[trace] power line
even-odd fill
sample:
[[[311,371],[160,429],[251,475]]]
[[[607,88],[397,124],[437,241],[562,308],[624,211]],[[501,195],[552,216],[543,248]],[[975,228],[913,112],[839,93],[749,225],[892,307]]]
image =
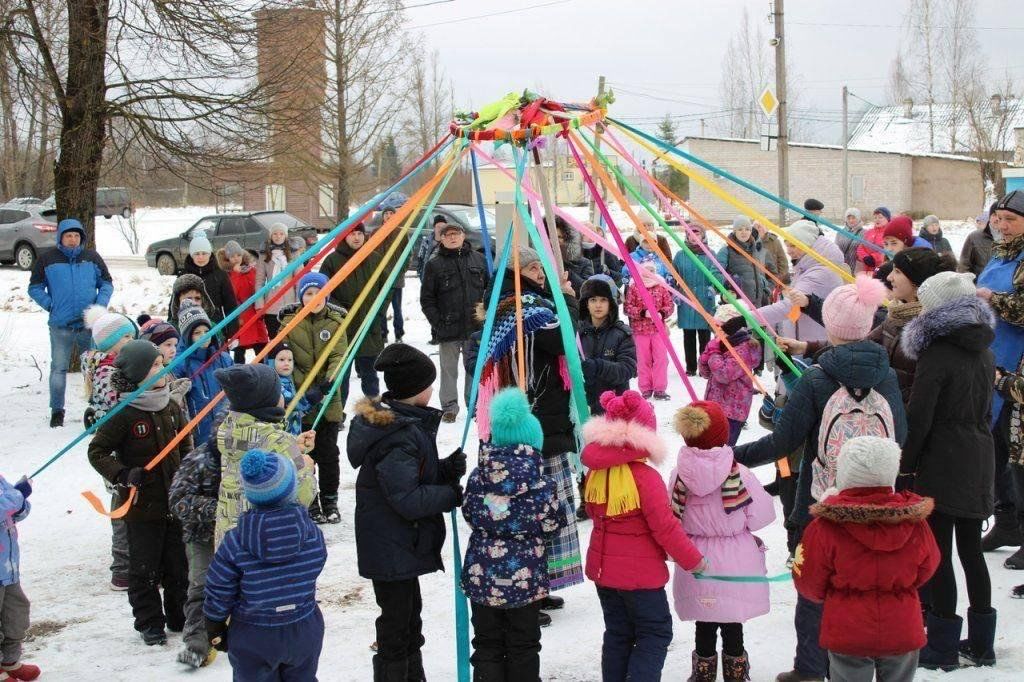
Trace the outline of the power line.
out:
[[[571,2],[573,0],[552,0],[554,1],[501,11],[459,18],[426,24],[424,24],[408,27],[412,29],[419,29],[456,23],[497,16],[505,15],[545,7],[564,4]]]
[[[856,24],[807,22],[791,21],[790,24],[808,26],[852,28],[887,28],[904,29],[905,25],[881,24]],[[978,30],[1015,31],[1024,31],[1024,26],[964,26],[958,27],[946,25],[936,25],[931,28],[950,30],[965,30],[963,29]]]

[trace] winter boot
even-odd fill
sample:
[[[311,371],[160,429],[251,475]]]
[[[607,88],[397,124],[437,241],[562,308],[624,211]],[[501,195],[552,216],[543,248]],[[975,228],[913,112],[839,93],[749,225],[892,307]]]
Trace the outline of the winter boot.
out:
[[[687,682],[715,682],[717,678],[718,660],[717,651],[713,657],[701,657],[695,650],[692,654],[692,672]]]
[[[1011,570],[1024,570],[1024,545],[1012,555],[1004,561],[1004,567]]]
[[[410,655],[408,661],[407,682],[427,682],[423,665],[422,652],[418,651]]]
[[[322,513],[326,523],[333,524],[341,523],[341,519],[337,504],[337,495],[324,495],[321,500],[322,504]]]
[[[409,661],[405,659],[398,661],[386,661],[376,654],[373,658],[374,682],[408,682]]]
[[[209,653],[203,653],[187,647],[177,654],[177,662],[181,663],[195,669],[208,665],[215,658],[216,650],[211,648]]]
[[[546,611],[564,609],[565,600],[563,598],[555,596],[549,594],[548,596],[540,600],[540,609]]]
[[[538,615],[538,622],[540,627],[543,628],[549,627],[552,623],[552,618],[548,613],[541,611]]]
[[[52,411],[50,423],[50,428],[56,428],[64,426],[64,419],[65,413],[63,409],[56,409]]]
[[[990,552],[1005,546],[1018,547],[1022,545],[1022,535],[1015,510],[996,509],[994,525],[983,538],[981,545],[983,552]]]
[[[5,664],[0,669],[4,675],[5,673],[10,680],[28,681],[37,679],[40,675],[41,671],[38,666],[17,662],[9,665]]]
[[[321,508],[320,497],[319,494],[309,506],[309,514],[313,522],[318,525],[326,523],[327,519]]]
[[[140,634],[144,642],[147,646],[164,645],[167,643],[167,637],[163,627],[157,626],[154,626],[143,629]]]
[[[959,654],[958,647],[963,621],[962,617],[941,618],[929,612],[926,623],[927,633],[927,642],[925,646],[920,652],[918,666],[924,669],[950,671],[959,668]]]
[[[1020,585],[1013,587],[1011,593],[1011,597],[1018,599],[1024,599],[1024,584]]]
[[[793,670],[777,675],[776,682],[824,682],[824,678],[811,675],[805,675],[796,670]]]
[[[996,664],[996,659],[993,647],[997,615],[996,609],[990,609],[988,613],[979,612],[973,609],[968,609],[967,619],[968,625],[968,638],[960,641],[959,654],[976,666],[992,666]]]
[[[730,656],[723,653],[722,659],[723,675],[724,682],[746,682],[750,680],[749,672],[750,668],[748,655],[745,651],[742,656]]]

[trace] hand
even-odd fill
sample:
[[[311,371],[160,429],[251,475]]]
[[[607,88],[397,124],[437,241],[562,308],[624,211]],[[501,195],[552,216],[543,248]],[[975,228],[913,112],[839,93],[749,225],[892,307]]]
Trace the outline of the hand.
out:
[[[142,467],[129,468],[123,469],[118,476],[120,485],[127,487],[133,487],[138,488],[142,486],[148,476],[148,472]]]
[[[83,417],[83,423],[86,429],[90,428],[94,425],[96,421],[94,408],[88,407],[85,411]]]
[[[456,448],[446,459],[448,471],[452,481],[457,483],[467,472],[467,457],[461,448]]]
[[[222,621],[215,621],[206,617],[205,622],[207,636],[210,646],[219,651],[224,652],[228,652],[228,630],[227,623]]]
[[[19,481],[12,486],[22,494],[23,498],[27,500],[32,493],[32,481],[25,476],[18,480]]]
[[[807,344],[806,342],[780,336],[776,338],[776,343],[786,352],[795,355],[805,355],[807,348]]]
[[[586,380],[593,379],[596,372],[596,366],[597,368],[596,360],[588,358],[581,361],[582,372]]]
[[[991,289],[985,288],[978,288],[976,291],[976,296],[986,301],[990,301],[992,297],[993,293]]]
[[[868,255],[863,258],[864,265],[868,268],[875,268],[877,263],[876,258],[872,255]]]
[[[746,320],[740,315],[737,316],[730,319],[723,323],[722,322],[721,329],[726,336],[732,336],[747,326]]]
[[[563,279],[560,286],[562,292],[566,295],[575,296],[575,291],[572,287],[570,282],[568,278],[568,272],[563,272]]]
[[[787,288],[784,293],[785,297],[794,305],[800,308],[806,308],[809,304],[809,297],[804,293],[798,290],[790,288]]]
[[[690,572],[695,575],[701,575],[706,573],[710,571],[710,565],[706,558],[702,556],[700,563],[689,571]]]
[[[455,482],[451,486],[455,494],[455,502],[452,508],[458,508],[462,506],[464,501],[464,489],[461,484]]]
[[[299,445],[303,452],[307,453],[313,450],[315,446],[315,441],[316,431],[311,430],[298,434],[297,438]]]

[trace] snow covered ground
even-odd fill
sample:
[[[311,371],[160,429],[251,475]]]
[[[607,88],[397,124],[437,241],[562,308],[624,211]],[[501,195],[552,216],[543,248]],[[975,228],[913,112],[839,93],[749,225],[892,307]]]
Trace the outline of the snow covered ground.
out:
[[[42,666],[45,679],[170,680],[187,673],[173,660],[181,641],[173,634],[167,647],[145,647],[132,627],[126,595],[109,591],[109,525],[86,505],[79,492],[86,489],[102,494],[101,481],[88,464],[84,442],[36,478],[32,514],[20,525],[22,583],[33,604],[33,630],[24,658]],[[0,470],[10,481],[35,469],[79,433],[85,403],[80,375],[68,377],[68,426],[54,431],[47,427],[48,340],[45,315],[34,307],[25,294],[29,274],[10,268],[0,268],[0,405],[8,404],[12,411],[0,410],[0,428],[6,446],[0,449]],[[342,524],[323,527],[329,544],[329,560],[319,583],[319,597],[328,627],[319,671],[322,681],[363,681],[372,679],[369,645],[374,639],[375,604],[370,584],[357,575],[352,520],[355,472],[343,465],[341,494]],[[543,632],[542,670],[544,680],[587,681],[599,680],[599,655],[603,623],[593,584],[588,583],[564,591],[567,609],[553,613],[554,624]],[[920,674],[918,680],[1019,680],[1024,666],[1022,610],[1024,602],[1009,599],[1009,588],[1024,581],[1024,574],[1002,569],[1006,551],[989,555],[994,603],[1001,613],[996,646],[998,668]],[[746,625],[746,644],[752,658],[752,680],[764,681],[791,667],[795,639],[792,624],[795,593],[790,582],[772,585],[772,613]],[[423,577],[426,669],[431,680],[455,680],[451,573]],[[136,314],[143,311],[164,315],[171,281],[137,262],[119,261],[112,268],[117,289],[111,306]],[[405,291],[406,341],[436,356],[437,347],[428,345],[429,328],[417,305],[419,283],[410,277]],[[684,679],[689,674],[693,624],[677,622],[664,679]],[[673,370],[670,374],[672,401],[655,404],[661,430],[671,442],[671,412],[688,401],[681,381]],[[760,534],[769,547],[768,564],[771,574],[785,570],[785,534],[779,522]],[[229,680],[232,674],[225,656],[212,666],[189,674],[192,680]],[[439,450],[445,454],[459,445],[463,423],[440,426]],[[160,238],[191,223],[182,215],[167,216],[146,230]],[[753,418],[742,438],[750,441],[764,434]],[[951,229],[949,235],[957,252],[968,229]],[[100,238],[100,249],[109,256],[121,256],[119,252]],[[581,540],[586,548],[590,522],[581,525]],[[765,482],[773,476],[770,466],[756,472]],[[460,523],[459,531],[464,549],[468,530]],[[698,378],[694,386],[701,396],[704,384]],[[961,591],[961,612],[967,608]]]

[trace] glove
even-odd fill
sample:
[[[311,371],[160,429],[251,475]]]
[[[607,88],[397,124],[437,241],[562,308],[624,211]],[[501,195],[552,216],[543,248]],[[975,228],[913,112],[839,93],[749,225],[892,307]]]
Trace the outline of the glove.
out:
[[[12,486],[21,493],[24,499],[28,499],[32,492],[32,487],[31,482],[25,475]]]
[[[317,405],[322,401],[324,394],[318,387],[314,386],[308,389],[305,395],[305,398],[310,405]]]
[[[148,473],[144,468],[140,467],[129,468],[123,469],[118,476],[118,483],[125,487],[140,487],[144,482],[147,477]]]
[[[223,621],[215,621],[206,617],[205,622],[207,637],[210,645],[215,649],[222,652],[228,652],[228,630],[227,623]]]
[[[445,460],[446,466],[450,480],[456,483],[467,473],[467,457],[460,447],[450,454]]]
[[[738,316],[731,318],[721,325],[722,332],[728,337],[733,335],[741,329],[745,328],[747,324],[746,321],[742,315],[738,315]]]
[[[464,501],[464,489],[461,484],[457,483],[450,484],[452,488],[455,493],[455,502],[452,508],[458,508],[462,506]]]
[[[868,255],[863,258],[863,263],[868,267],[873,269],[876,265],[877,261],[873,255]]]
[[[592,380],[597,370],[597,365],[596,360],[590,358],[582,360],[581,365],[583,375],[586,380]]]

